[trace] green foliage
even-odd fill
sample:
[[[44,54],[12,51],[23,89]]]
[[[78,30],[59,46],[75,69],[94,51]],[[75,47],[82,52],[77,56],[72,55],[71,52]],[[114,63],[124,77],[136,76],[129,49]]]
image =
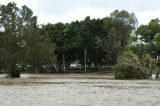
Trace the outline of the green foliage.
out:
[[[134,54],[138,55],[138,56],[141,60],[145,53],[146,54],[147,54],[149,50],[148,51],[149,47],[148,48],[149,45],[148,44],[138,43],[134,43],[136,44],[132,44],[129,46],[131,50]]]
[[[142,42],[141,43],[141,45],[147,47],[143,49],[145,49],[145,53],[151,54],[150,55],[154,58],[157,59],[157,56],[159,59],[160,53],[159,42],[160,42],[159,38],[160,28],[160,20],[158,19],[153,19],[147,24],[149,25],[142,25],[138,27],[136,31],[137,39],[136,43]],[[137,51],[136,55],[137,54],[139,54],[138,52],[144,52],[142,51]],[[141,53],[143,54],[144,54],[144,53]]]
[[[147,72],[149,78],[150,77],[151,77],[153,73],[155,73],[153,74],[159,73],[159,69],[157,65],[158,65],[158,60],[157,60],[153,58],[148,54],[145,54],[142,59],[141,61],[145,71]]]
[[[120,11],[119,10],[115,10],[115,11],[111,13],[110,17],[105,18],[104,20],[104,24],[103,26],[104,30],[106,33],[105,37],[102,37],[98,39],[99,46],[101,47],[104,52],[105,50],[105,59],[108,59],[105,61],[110,61],[111,63],[115,63],[118,58],[119,54],[120,56],[125,47],[129,42],[130,36],[132,32],[136,27],[137,23],[137,20],[134,14],[132,12],[131,14],[124,10]]]
[[[134,54],[130,51],[125,51],[119,59],[117,64],[114,69],[114,74],[116,79],[143,79],[147,78],[147,74],[144,69],[139,60],[138,56]]]
[[[12,77],[19,77],[20,75],[20,71],[22,68],[26,68],[26,66],[30,66],[32,68],[38,68],[43,66],[41,65],[45,65],[55,61],[54,48],[54,44],[50,42],[50,39],[47,34],[39,28],[38,29],[37,21],[37,17],[32,15],[34,14],[33,13],[31,9],[30,10],[27,6],[23,6],[20,10],[15,3],[9,3],[6,5],[2,5],[0,8],[0,16],[1,14],[0,22],[0,46],[1,50],[0,54],[0,61],[3,65],[4,66],[0,66],[1,69],[5,69],[11,78]]]
[[[30,69],[33,70],[45,70],[45,67],[42,66],[47,65],[51,65],[55,64],[56,60],[56,55],[54,55],[55,47],[55,46],[50,40],[49,36],[41,29],[37,29],[33,32],[31,32],[31,34],[26,36],[26,57],[24,58],[26,63],[24,64],[29,65],[30,65]],[[27,34],[29,34],[28,32]]]
[[[156,66],[159,64],[160,56],[160,20],[156,18],[157,19],[153,19],[146,25],[141,25],[141,26],[137,28],[136,33],[137,37],[137,41],[133,43],[131,47],[132,49],[133,51],[134,49],[134,53],[135,53],[141,58],[143,66],[144,66],[146,71],[147,71],[149,77],[150,77],[152,73],[156,73],[156,76],[158,79],[159,75],[159,68]],[[148,55],[145,55],[146,54]]]
[[[6,68],[10,73],[14,70],[20,70],[23,68],[30,68],[30,70],[45,70],[45,66],[57,67],[60,69],[63,65],[63,57],[65,57],[66,66],[69,66],[73,61],[78,60],[84,66],[84,50],[87,50],[87,66],[96,68],[102,66],[116,63],[117,59],[121,54],[125,47],[129,42],[130,36],[137,24],[137,20],[134,14],[123,10],[122,11],[116,10],[109,15],[111,16],[101,19],[91,19],[88,15],[84,20],[63,24],[65,23],[60,23],[43,25],[40,29],[37,24],[37,17],[33,15],[33,11],[26,6],[21,7],[23,8],[18,8],[15,3],[10,3],[7,5],[2,5],[0,8],[0,12],[2,17],[0,21],[0,29],[5,29],[0,32],[0,42],[3,49],[4,49],[0,60],[0,63],[4,64],[2,67]]]
[[[120,11],[116,10],[108,17],[101,19],[91,19],[88,15],[85,19],[81,21],[77,21],[66,24],[61,23],[51,24],[50,24],[43,26],[43,28],[49,35],[52,41],[56,45],[56,49],[55,49],[57,57],[57,61],[60,66],[62,66],[63,60],[63,53],[65,56],[66,64],[68,65],[74,61],[78,59],[83,66],[84,62],[84,50],[87,50],[87,63],[90,67],[93,63],[95,67],[102,66],[100,65],[114,64],[126,45],[129,43],[130,33],[131,35],[133,28],[134,30],[137,22],[136,18],[132,12],[131,14],[124,10]]]
[[[137,18],[136,18],[134,13],[129,13],[128,11],[124,10],[118,11],[120,10],[116,10],[110,14],[111,18],[122,22],[128,27],[130,27],[129,30],[131,28],[133,30],[137,27],[138,21],[137,23]]]

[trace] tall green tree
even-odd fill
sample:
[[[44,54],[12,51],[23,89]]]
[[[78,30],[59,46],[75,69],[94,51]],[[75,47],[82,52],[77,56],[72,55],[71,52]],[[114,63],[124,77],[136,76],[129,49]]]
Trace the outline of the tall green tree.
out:
[[[2,43],[3,52],[4,56],[3,56],[5,59],[5,64],[7,68],[9,75],[12,76],[12,75],[16,77],[18,77],[20,76],[18,71],[16,69],[16,65],[18,62],[18,58],[21,58],[18,55],[19,50],[21,50],[21,44],[20,46],[21,38],[22,37],[20,32],[21,28],[20,24],[21,22],[21,20],[19,16],[18,17],[18,13],[19,9],[17,8],[15,3],[9,3],[9,4],[5,6],[6,5],[2,5],[0,8],[1,18],[0,22],[1,24],[1,29],[3,29],[3,39],[4,41]]]
[[[136,33],[138,39],[137,40],[137,44],[140,44],[141,48],[140,46],[141,49],[146,49],[144,50],[135,51],[138,55],[138,52],[141,56],[142,58],[142,55],[146,53],[150,54],[153,58],[158,59],[156,58],[160,56],[159,51],[159,42],[160,26],[160,20],[158,19],[153,19],[147,24],[149,25],[142,25],[137,28]],[[136,47],[137,47],[137,45],[133,45]]]
[[[116,10],[110,14],[110,17],[105,18],[104,21],[104,25],[103,25],[105,33],[105,36],[101,37],[98,41],[100,47],[101,46],[105,52],[105,57],[104,59],[110,63],[115,63],[118,58],[118,56],[120,56],[126,45],[129,44],[129,40],[131,36],[137,25],[137,20],[134,14],[135,13],[130,13],[124,10],[120,11],[118,10]]]
[[[51,41],[48,35],[41,29],[35,29],[34,31],[30,30],[32,32],[27,32],[28,35],[26,37],[26,50],[25,48],[26,54],[25,63],[26,65],[30,65],[29,70],[30,68],[30,71],[38,73],[36,72],[40,71],[44,71],[48,70],[49,67],[54,67],[54,65],[56,61],[56,55],[54,54],[55,48],[55,46]]]
[[[51,24],[43,25],[42,29],[49,35],[49,37],[53,44],[55,44],[55,54],[57,55],[57,59],[55,60],[57,60],[54,66],[56,67],[56,70],[58,73],[63,63],[63,55],[66,54],[65,52],[67,48],[66,49],[65,44],[68,40],[66,37],[68,36],[65,34],[67,31],[68,24],[67,26],[67,24],[59,23],[61,22],[55,24]]]
[[[6,5],[2,5],[0,8],[1,17],[0,20],[1,38],[0,38],[2,42],[0,44],[1,51],[5,66],[4,66],[8,73],[10,77],[20,77],[20,72],[19,68],[22,68],[22,66],[27,66],[25,65],[33,66],[33,63],[29,61],[39,60],[37,60],[37,57],[45,55],[46,58],[39,57],[39,59],[40,62],[48,60],[53,54],[54,56],[54,46],[51,46],[54,44],[49,44],[49,39],[45,33],[41,33],[40,29],[38,28],[37,21],[37,17],[32,15],[34,14],[33,13],[31,9],[30,9],[26,6],[24,6],[20,9],[17,7],[15,3],[9,3]],[[28,52],[32,54],[30,55],[28,53]],[[34,57],[31,56],[34,54]],[[41,51],[39,50],[40,48],[41,50]],[[31,48],[33,49],[28,49]],[[45,39],[44,37],[45,35]],[[37,49],[38,47],[38,51]]]

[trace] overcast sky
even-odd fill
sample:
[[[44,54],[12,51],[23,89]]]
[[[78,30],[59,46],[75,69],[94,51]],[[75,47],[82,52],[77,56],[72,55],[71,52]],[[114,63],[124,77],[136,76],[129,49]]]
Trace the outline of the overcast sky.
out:
[[[108,16],[109,16],[110,13],[116,9],[122,10],[122,9],[135,13],[137,18],[138,18],[139,24],[146,24],[152,19],[156,18],[160,18],[160,0],[0,0],[0,4],[6,4],[9,2],[13,2],[17,3],[17,6],[20,7],[23,5],[27,5],[30,9],[31,8],[34,13],[34,15],[38,16],[38,23],[41,24],[51,23],[62,22],[69,22],[77,20],[81,20],[85,18],[86,16],[90,16],[92,18],[102,18]]]

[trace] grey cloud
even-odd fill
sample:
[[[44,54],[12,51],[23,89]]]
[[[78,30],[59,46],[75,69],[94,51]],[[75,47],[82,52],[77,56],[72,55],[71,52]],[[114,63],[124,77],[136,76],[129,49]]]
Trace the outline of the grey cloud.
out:
[[[108,9],[106,8],[115,9],[126,9],[130,11],[144,11],[158,9],[160,1],[158,0],[33,0],[34,2],[34,6],[33,8],[37,11],[39,11],[43,13],[48,15],[49,14],[62,15],[66,13],[74,10],[78,8],[84,8],[88,7],[99,8]]]

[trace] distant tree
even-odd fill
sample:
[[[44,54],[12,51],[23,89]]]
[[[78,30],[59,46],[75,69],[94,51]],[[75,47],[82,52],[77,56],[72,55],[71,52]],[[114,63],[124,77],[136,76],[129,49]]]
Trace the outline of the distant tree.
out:
[[[115,63],[118,58],[121,54],[127,44],[129,44],[129,41],[131,36],[137,25],[137,20],[134,14],[135,13],[128,13],[128,12],[124,10],[120,11],[119,10],[115,10],[115,11],[111,13],[110,17],[108,17],[104,19],[104,25],[103,25],[105,33],[105,36],[101,37],[98,42],[101,47],[105,52],[105,57],[104,59],[110,63]]]
[[[30,69],[32,72],[36,72],[46,70],[44,71],[48,70],[47,67],[55,67],[51,65],[54,65],[56,61],[56,55],[54,54],[55,50],[55,46],[54,45],[50,40],[49,36],[42,30],[40,29],[36,29],[36,30],[29,32],[27,32],[28,35],[26,37],[26,57],[25,59],[26,65],[30,65]]]
[[[55,43],[56,47],[57,60],[59,64],[62,64],[63,60],[63,53],[65,56],[67,66],[68,65],[74,61],[77,60],[79,60],[81,64],[84,64],[84,50],[87,50],[87,63],[88,65],[92,63],[96,64],[97,62],[98,64],[98,59],[101,60],[103,56],[102,56],[99,48],[97,48],[97,42],[96,44],[97,36],[102,36],[103,26],[102,28],[103,21],[99,19],[90,19],[90,17],[86,17],[83,21],[78,21],[72,22],[69,24],[61,24],[63,23],[51,24],[45,25],[43,28],[49,35],[52,40],[53,43]]]
[[[136,33],[138,40],[137,38],[137,42],[141,42],[137,44],[140,44],[141,48],[141,49],[145,49],[146,50],[138,51],[136,52],[139,53],[141,52],[141,55],[146,54],[142,52],[144,52],[144,51],[151,55],[153,58],[158,59],[156,58],[160,56],[159,46],[157,45],[159,45],[159,41],[160,27],[160,20],[158,19],[153,19],[147,24],[149,25],[142,25],[137,28]],[[137,47],[137,45],[135,45],[133,46]]]
[[[68,27],[67,23],[66,25],[62,23],[57,23],[55,24],[51,24],[43,25],[42,28],[45,32],[46,33],[47,33],[52,43],[55,44],[55,54],[57,55],[57,59],[55,60],[57,60],[55,65],[57,73],[58,71],[59,73],[59,67],[60,69],[63,63],[63,54],[67,54],[65,52],[67,48],[63,47],[65,46],[65,42],[66,42],[69,40],[65,38],[68,36],[65,34],[67,31],[67,25]]]
[[[56,49],[55,49],[57,56],[57,64],[62,67],[63,59],[63,55],[65,55],[65,61],[67,66],[72,62],[76,60],[79,60],[82,65],[84,64],[84,50],[87,50],[87,65],[91,66],[92,64],[96,67],[108,64],[114,64],[125,47],[129,42],[130,36],[135,28],[137,24],[137,20],[134,14],[132,12],[131,14],[124,10],[120,11],[119,10],[115,10],[110,16],[102,19],[91,19],[88,15],[85,19],[81,21],[77,21],[65,24],[61,23],[52,24],[44,25],[43,28],[49,35],[53,43],[55,43]]]

